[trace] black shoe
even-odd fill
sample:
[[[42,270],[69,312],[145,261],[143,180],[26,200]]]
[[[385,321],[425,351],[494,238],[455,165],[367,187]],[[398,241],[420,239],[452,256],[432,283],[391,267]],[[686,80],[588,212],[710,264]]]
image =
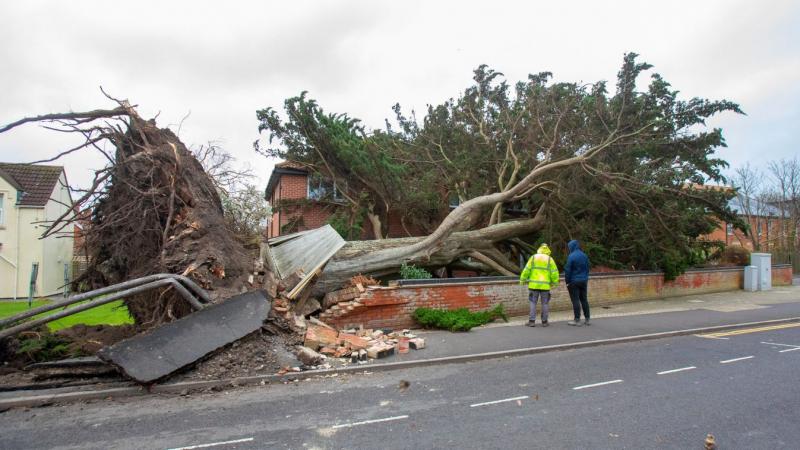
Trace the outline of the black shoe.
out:
[[[589,320],[588,318],[584,320],[584,324],[585,326],[589,326],[591,325],[590,322],[590,318]]]
[[[544,321],[543,323],[542,321],[542,326],[544,327],[548,327],[549,325],[550,324],[546,321]]]
[[[535,327],[535,321],[528,321],[528,324],[527,322],[526,326],[531,327]]]

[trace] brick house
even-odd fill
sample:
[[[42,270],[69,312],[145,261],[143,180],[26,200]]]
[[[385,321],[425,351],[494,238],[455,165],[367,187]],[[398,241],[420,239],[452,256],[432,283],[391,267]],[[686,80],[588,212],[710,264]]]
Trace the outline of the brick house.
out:
[[[789,217],[781,218],[781,210],[774,205],[754,199],[745,200],[738,195],[729,202],[730,208],[748,223],[750,230],[750,236],[735,227],[732,223],[720,222],[719,227],[711,233],[701,238],[707,240],[724,242],[726,246],[741,246],[753,252],[755,240],[759,243],[761,251],[772,251],[782,244],[784,233],[790,234],[792,227],[797,227]]]
[[[292,161],[286,161],[276,164],[270,176],[264,196],[274,210],[267,225],[266,236],[271,238],[295,232],[318,228],[326,224],[333,213],[338,209],[348,206],[340,195],[334,183],[309,172],[303,165]],[[387,237],[402,237],[424,235],[424,231],[411,227],[407,227],[402,223],[401,214],[394,212],[388,214]],[[365,221],[361,239],[374,239],[374,234],[369,222]]]

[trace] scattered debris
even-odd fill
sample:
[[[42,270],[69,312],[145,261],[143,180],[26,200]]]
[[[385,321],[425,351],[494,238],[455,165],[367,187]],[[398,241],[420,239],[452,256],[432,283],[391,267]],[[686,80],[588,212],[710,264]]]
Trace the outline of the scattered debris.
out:
[[[297,357],[300,362],[307,366],[316,366],[322,363],[326,357],[307,347],[301,346],[298,350]]]
[[[424,339],[419,338],[408,330],[386,333],[382,330],[361,329],[355,330],[342,330],[338,331],[324,325],[317,325],[312,323],[307,327],[304,343],[305,347],[317,351],[323,355],[334,358],[348,358],[351,363],[363,362],[368,359],[379,359],[395,354],[402,340],[407,340],[410,348],[417,350],[425,347]]]

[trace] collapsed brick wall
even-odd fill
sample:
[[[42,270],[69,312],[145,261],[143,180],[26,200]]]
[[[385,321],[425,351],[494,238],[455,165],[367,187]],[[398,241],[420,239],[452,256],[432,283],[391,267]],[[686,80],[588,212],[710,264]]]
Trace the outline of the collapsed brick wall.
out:
[[[367,328],[390,328],[394,329],[411,328],[415,326],[412,315],[414,310],[421,307],[448,309],[467,308],[473,311],[484,310],[502,303],[509,316],[522,316],[528,314],[527,288],[514,281],[487,282],[450,284],[436,284],[396,287],[371,287],[352,301],[340,304],[336,310],[324,313],[320,318],[330,324],[344,329],[361,325]],[[589,286],[589,303],[595,307],[644,300],[649,300],[687,295],[729,291],[741,289],[743,282],[743,268],[700,270],[688,272],[669,282],[665,282],[661,273],[642,273],[593,276]],[[551,310],[567,310],[572,308],[562,277],[561,283],[552,291]],[[792,266],[774,266],[772,272],[773,286],[792,285]]]

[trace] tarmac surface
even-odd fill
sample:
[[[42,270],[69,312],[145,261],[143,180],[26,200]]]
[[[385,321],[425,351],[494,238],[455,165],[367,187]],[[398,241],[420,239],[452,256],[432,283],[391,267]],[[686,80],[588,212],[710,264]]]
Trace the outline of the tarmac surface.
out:
[[[713,434],[721,448],[775,449],[795,447],[800,438],[796,412],[800,406],[800,387],[796,375],[800,365],[800,323],[716,333],[710,336],[687,336],[501,359],[318,379],[209,394],[174,397],[153,396],[33,409],[13,409],[0,415],[0,448],[103,448],[221,448],[226,449],[313,448],[701,448],[707,433]]]

